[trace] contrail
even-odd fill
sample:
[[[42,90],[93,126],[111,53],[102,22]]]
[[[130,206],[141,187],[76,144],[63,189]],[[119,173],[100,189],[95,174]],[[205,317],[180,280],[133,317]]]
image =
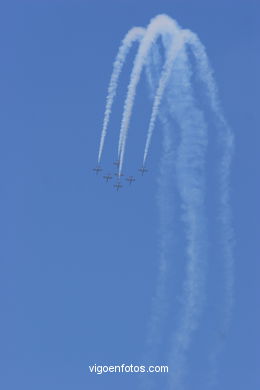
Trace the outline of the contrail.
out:
[[[170,76],[172,72],[173,64],[174,66],[174,61],[177,56],[179,51],[185,43],[186,31],[182,29],[176,37],[173,37],[172,42],[170,49],[166,53],[167,57],[164,66],[159,82],[159,85],[156,92],[153,104],[151,117],[150,119],[147,136],[144,154],[143,161],[143,166],[144,166],[147,158],[148,152],[150,145],[152,136],[159,110],[162,98]]]
[[[175,209],[180,213],[181,230],[184,234],[186,248],[183,258],[185,276],[182,291],[182,301],[179,314],[168,345],[169,351],[169,365],[171,369],[168,384],[170,390],[180,390],[183,385],[183,379],[188,353],[195,333],[200,323],[206,297],[205,285],[207,266],[207,225],[205,200],[206,190],[206,153],[208,149],[208,131],[204,113],[198,106],[199,102],[195,100],[192,82],[192,73],[189,48],[195,59],[195,67],[206,90],[211,109],[214,113],[219,131],[219,143],[222,153],[219,169],[219,197],[222,253],[225,260],[225,297],[223,331],[227,332],[231,318],[234,298],[233,229],[232,231],[229,192],[229,184],[230,168],[233,151],[233,134],[226,122],[219,103],[216,86],[204,47],[193,32],[181,29],[175,21],[166,15],[159,15],[150,21],[146,29],[135,27],[128,32],[121,45],[115,61],[109,87],[98,156],[98,163],[101,158],[113,103],[116,94],[119,77],[128,53],[133,43],[138,40],[139,45],[131,73],[121,122],[118,147],[119,167],[120,175],[124,160],[128,131],[131,119],[137,88],[144,66],[153,100],[142,164],[146,162],[157,117],[161,123],[163,131],[163,153],[159,164],[158,193],[157,198],[160,222],[159,233],[159,247],[160,251],[158,277],[147,336],[150,359],[155,354],[157,346],[162,343],[162,324],[169,312],[167,288],[171,258],[172,232],[176,218]],[[161,36],[165,55],[163,66],[157,42]],[[181,205],[174,205],[170,186],[173,186]],[[212,366],[216,366],[216,352]],[[176,175],[169,181],[173,171]]]
[[[172,240],[172,223],[174,219],[173,216],[173,194],[169,194],[169,182],[168,178],[173,166],[173,161],[174,157],[173,152],[173,147],[171,131],[165,110],[161,110],[159,114],[160,121],[163,127],[163,151],[160,163],[160,170],[158,180],[158,188],[157,201],[159,209],[159,216],[160,220],[159,225],[159,253],[160,253],[158,274],[156,292],[153,301],[153,308],[152,317],[149,328],[148,337],[148,344],[153,346],[160,343],[160,337],[159,332],[162,319],[166,313],[166,293],[165,288],[167,273],[169,266],[169,254],[167,253],[169,249],[169,244]],[[151,92],[151,96],[155,96],[158,75],[155,79],[154,73],[159,74],[160,60],[159,53],[156,46],[154,44],[151,56],[155,57],[152,60],[148,58],[146,66],[146,75],[149,87]]]
[[[222,233],[222,237],[223,253],[225,258],[226,292],[225,314],[222,327],[222,331],[226,334],[231,320],[233,301],[234,279],[233,262],[233,231],[231,225],[231,216],[229,202],[229,181],[230,167],[233,151],[233,135],[226,122],[219,104],[216,85],[210,68],[205,50],[203,46],[195,34],[187,30],[186,37],[191,47],[197,61],[197,65],[200,76],[207,88],[211,106],[216,115],[221,129],[220,140],[223,150],[223,155],[220,167],[220,190]],[[191,272],[186,281],[186,299],[185,308],[178,335],[175,339],[175,348],[179,351],[174,355],[179,356],[175,360],[175,375],[172,379],[174,384],[181,383],[181,373],[185,358],[185,352],[190,342],[190,337],[197,325],[199,312],[202,310],[198,306],[195,311],[196,301],[196,291],[194,281],[196,278],[200,278],[199,274],[193,274]],[[160,78],[159,85],[155,98],[148,133],[143,162],[145,163],[149,148],[156,117],[159,111],[160,101],[168,82],[169,76],[172,69],[172,64],[169,60],[168,68],[165,66]],[[172,110],[175,105],[174,99],[169,106],[169,110]],[[178,360],[180,370],[178,374],[179,378],[176,375],[177,369],[176,364]],[[182,94],[178,93],[178,100],[184,101]],[[187,290],[187,284],[192,288],[188,294]],[[199,272],[199,266],[193,270]],[[162,291],[161,283],[158,290]],[[187,80],[182,85],[188,85]],[[216,360],[212,365],[216,367]],[[199,283],[195,283],[197,289]],[[212,371],[217,370],[213,366]],[[185,71],[185,66],[181,72]],[[177,89],[175,84],[175,91]]]
[[[174,65],[171,82],[175,87],[168,92],[168,104],[179,126],[181,138],[177,153],[176,171],[177,175],[177,183],[181,200],[182,218],[186,235],[187,248],[186,250],[187,258],[186,275],[183,287],[183,303],[178,328],[173,334],[170,355],[170,364],[173,373],[170,377],[169,388],[173,389],[181,387],[186,358],[193,334],[198,326],[203,307],[205,293],[204,289],[207,252],[206,239],[205,194],[205,155],[207,147],[207,128],[203,113],[196,106],[190,81],[191,73],[186,52],[183,47]]]
[[[102,129],[99,149],[98,156],[98,163],[100,163],[104,146],[106,136],[114,99],[115,98],[118,84],[118,80],[124,64],[129,51],[135,41],[139,41],[143,36],[145,32],[145,29],[140,27],[134,27],[130,29],[123,40],[113,65],[113,69],[109,84],[105,110]]]
[[[179,30],[177,23],[166,15],[159,15],[151,20],[151,21],[147,28],[138,50],[134,63],[130,78],[130,81],[128,87],[127,96],[124,104],[124,108],[121,125],[120,131],[118,151],[118,155],[120,160],[119,173],[121,173],[123,164],[127,135],[131,116],[137,87],[141,74],[144,65],[148,54],[152,46],[159,36],[163,34],[168,34],[171,36],[175,36],[178,34]]]
[[[171,266],[171,252],[173,240],[174,210],[174,200],[169,178],[172,174],[174,163],[174,149],[172,125],[167,117],[167,110],[162,105],[158,114],[162,129],[162,135],[163,139],[162,144],[163,151],[160,160],[159,167],[157,201],[159,212],[159,227],[158,231],[159,239],[159,251],[158,270],[155,294],[152,301],[151,315],[146,336],[147,349],[143,360],[152,364],[156,359],[158,349],[162,342],[163,336],[162,330],[167,318],[169,311],[169,298],[167,295],[167,282],[169,282],[169,274]],[[154,44],[151,49],[145,65],[146,76],[150,92],[151,99],[153,99],[156,93],[158,82],[158,74],[160,74],[161,60],[158,45]],[[142,388],[151,390],[155,384],[152,378],[142,377]]]
[[[222,157],[219,166],[220,219],[222,225],[221,234],[222,251],[225,264],[225,293],[224,316],[222,327],[222,333],[226,335],[230,326],[234,302],[234,256],[233,252],[234,242],[234,234],[232,226],[232,219],[230,203],[230,176],[231,166],[234,150],[234,137],[232,132],[224,117],[221,106],[219,101],[217,88],[207,56],[205,48],[199,40],[195,33],[189,32],[188,43],[190,43],[192,51],[196,60],[196,64],[198,69],[198,73],[202,82],[205,86],[212,110],[216,117],[219,130],[219,144],[222,149]],[[222,346],[218,345],[212,359],[212,376],[211,381],[214,385],[217,368],[216,367],[216,361]],[[223,345],[223,342],[218,343]]]
[[[171,82],[174,87],[174,93],[165,95],[168,100],[167,110],[173,114],[181,130],[181,143],[178,149],[177,163],[178,187],[182,203],[184,225],[186,233],[188,262],[186,272],[183,295],[183,308],[178,329],[174,334],[170,354],[170,363],[174,372],[170,379],[169,389],[181,384],[187,351],[190,345],[192,334],[196,330],[202,310],[205,274],[206,250],[203,243],[206,239],[204,195],[205,191],[205,174],[204,170],[205,160],[205,153],[207,145],[207,127],[202,113],[196,108],[190,83],[191,74],[184,46],[184,34],[181,42],[179,40],[178,55],[174,68],[169,61],[161,73],[159,85],[156,92],[155,102],[151,123],[154,123],[159,110],[160,100],[172,74]],[[167,202],[169,189],[169,183],[168,178],[174,164],[174,155],[168,153],[173,149],[169,130],[171,126],[164,111],[160,116],[164,131],[163,153],[165,155],[160,164],[159,197],[159,203],[161,232],[160,247],[161,248],[158,281],[150,326],[149,339],[150,344],[159,343],[158,334],[167,304],[165,300],[166,277],[169,266],[169,257],[165,255],[169,245],[168,236],[170,228],[169,223],[170,218],[165,211],[172,211]],[[176,54],[176,48],[170,42],[170,49],[166,44],[165,51],[170,51],[172,60]],[[151,70],[148,74],[148,80],[151,86]]]

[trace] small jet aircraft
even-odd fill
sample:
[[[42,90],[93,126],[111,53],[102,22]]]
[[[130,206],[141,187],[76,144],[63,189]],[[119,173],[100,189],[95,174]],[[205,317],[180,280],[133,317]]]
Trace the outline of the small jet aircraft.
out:
[[[109,173],[108,175],[104,175],[103,177],[106,181],[107,182],[112,179],[112,177]]]
[[[135,178],[132,176],[130,176],[127,178],[126,179],[129,183],[130,184],[135,181]]]
[[[147,170],[144,166],[139,169],[139,170],[142,174],[142,177],[144,173],[148,171],[148,168]]]
[[[115,173],[115,176],[119,177],[117,178],[124,176],[124,174],[122,173]]]
[[[118,161],[117,159],[113,164],[117,166],[118,168],[120,164],[120,163],[119,159]]]
[[[114,186],[117,190],[118,192],[119,190],[119,189],[123,187],[119,181],[118,183],[114,184]]]
[[[101,170],[102,172],[102,168],[100,166],[96,166],[98,167],[93,168],[93,171],[97,172],[95,173],[98,174]]]

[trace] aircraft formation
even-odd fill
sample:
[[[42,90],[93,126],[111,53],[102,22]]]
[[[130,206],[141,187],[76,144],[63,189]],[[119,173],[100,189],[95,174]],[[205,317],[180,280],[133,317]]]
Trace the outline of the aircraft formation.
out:
[[[116,172],[114,175],[116,178],[116,183],[112,185],[116,189],[117,193],[123,186],[122,182],[124,174]],[[113,180],[113,175],[109,173],[110,174],[103,175],[103,179],[108,183],[111,180]],[[125,180],[128,181],[129,185],[136,181],[135,177],[131,175],[127,177],[126,176]],[[97,165],[94,169],[93,167],[93,171],[95,171],[96,175],[97,175],[104,170],[102,168],[100,165]],[[143,166],[137,170],[140,171],[142,176],[145,175],[143,174],[149,170]],[[118,169],[120,164],[119,160],[118,159],[117,161],[113,162],[113,166],[114,164]]]

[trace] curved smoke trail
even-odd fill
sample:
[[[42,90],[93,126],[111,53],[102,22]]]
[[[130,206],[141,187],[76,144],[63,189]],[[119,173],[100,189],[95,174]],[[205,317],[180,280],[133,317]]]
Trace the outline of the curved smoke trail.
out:
[[[121,173],[123,164],[127,135],[131,116],[135,97],[136,93],[136,89],[140,79],[142,70],[145,64],[146,59],[152,46],[156,41],[160,35],[164,33],[172,36],[176,36],[178,34],[179,30],[177,23],[166,15],[159,15],[151,20],[151,21],[147,28],[144,36],[139,47],[134,63],[130,78],[130,81],[128,87],[127,96],[124,104],[124,108],[121,125],[120,132],[118,150],[118,155],[120,160],[119,173]]]
[[[159,166],[158,187],[157,201],[159,210],[159,262],[156,289],[155,295],[153,301],[152,313],[148,331],[147,340],[150,351],[155,349],[161,342],[161,338],[160,329],[165,318],[168,305],[166,297],[166,281],[169,269],[169,250],[172,240],[172,227],[174,219],[173,212],[173,195],[169,189],[169,177],[172,171],[174,162],[174,147],[172,137],[172,133],[166,111],[161,109],[159,113],[159,118],[163,128],[163,140],[162,144],[163,150]],[[161,65],[160,57],[158,47],[154,45],[146,64],[145,70],[148,83],[151,93],[151,99],[155,95],[158,83],[157,80]]]
[[[168,175],[173,165],[176,172],[176,183],[181,202],[182,220],[186,238],[186,275],[183,287],[183,303],[177,328],[171,337],[170,356],[170,363],[174,368],[168,384],[169,389],[181,388],[187,353],[194,333],[198,327],[203,307],[207,256],[205,202],[205,155],[207,148],[207,127],[203,113],[197,107],[191,82],[191,73],[190,63],[186,47],[189,46],[195,58],[198,73],[207,91],[211,107],[218,121],[220,132],[220,141],[223,153],[219,171],[222,235],[222,248],[225,260],[226,295],[224,329],[228,329],[232,312],[233,300],[233,235],[229,199],[229,178],[233,147],[233,135],[226,122],[220,107],[215,84],[204,47],[195,34],[187,30],[182,30],[175,21],[165,15],[159,15],[151,20],[146,30],[140,28],[134,32],[128,33],[119,51],[111,78],[99,151],[99,162],[101,156],[112,106],[120,73],[131,45],[136,39],[140,43],[131,74],[126,97],[119,136],[118,153],[120,162],[119,173],[122,169],[129,126],[137,88],[143,67],[146,66],[148,78],[154,98],[145,147],[143,162],[146,161],[156,120],[158,115],[164,129],[163,154],[160,165],[159,193],[158,202],[160,213],[160,250],[159,273],[148,337],[148,343],[153,344],[160,343],[161,322],[166,310],[166,287],[167,273],[170,262],[168,254],[171,216],[167,215],[173,211],[169,204],[169,194]],[[150,56],[152,48],[156,48],[158,36],[162,37],[166,58],[162,71],[157,69],[152,76]],[[180,132],[180,142],[176,147],[176,155],[173,157],[171,127],[171,118],[175,121]],[[161,102],[164,97],[165,103],[162,111]]]
[[[178,36],[174,40],[173,38],[171,46],[166,53],[167,57],[164,66],[164,68],[161,74],[158,87],[155,96],[152,109],[152,112],[149,124],[148,131],[145,148],[143,160],[143,165],[145,165],[150,145],[153,132],[155,126],[156,118],[157,118],[160,106],[163,95],[171,74],[175,59],[177,56],[179,51],[185,43],[186,32],[184,30],[179,32]]]
[[[170,360],[174,373],[170,377],[169,389],[181,388],[187,352],[190,346],[193,334],[197,329],[202,311],[205,297],[205,279],[207,252],[205,205],[205,156],[207,145],[207,126],[203,114],[196,106],[191,85],[191,72],[185,48],[179,54],[173,72],[171,81],[175,88],[168,94],[169,104],[180,129],[180,143],[178,148],[176,168],[177,176],[177,183],[181,200],[182,217],[185,228],[187,247],[187,258],[186,275],[183,287],[183,305],[178,327],[172,338],[172,343],[170,355]]]
[[[157,181],[158,187],[156,200],[159,212],[158,245],[159,258],[158,261],[158,271],[155,292],[152,301],[151,313],[146,336],[146,349],[143,360],[152,365],[156,360],[158,350],[163,341],[163,328],[166,322],[170,307],[169,304],[169,297],[167,290],[170,280],[171,260],[174,232],[174,203],[174,193],[171,188],[173,183],[169,179],[173,174],[175,156],[174,133],[167,110],[162,104],[158,114],[160,123],[162,127],[162,152],[159,164],[159,171]],[[163,67],[158,45],[156,44],[152,46],[145,65],[145,71],[150,93],[150,98],[154,99],[158,84],[158,77]],[[155,385],[153,378],[142,377],[141,385],[143,389],[153,389]]]
[[[226,262],[226,296],[227,300],[226,317],[226,325],[228,328],[231,319],[234,296],[234,258],[233,254],[234,236],[232,225],[231,209],[230,204],[230,188],[229,181],[232,161],[234,150],[234,136],[223,114],[219,101],[217,87],[212,74],[213,73],[210,67],[205,48],[194,33],[190,33],[188,39],[197,62],[198,71],[201,81],[205,84],[212,109],[215,114],[218,121],[218,127],[220,131],[219,138],[219,142],[223,150],[222,159],[220,163],[219,177],[220,185],[220,198],[221,204],[220,213],[221,221],[223,225],[222,236],[222,240],[224,255]]]
[[[219,177],[220,183],[220,199],[221,205],[220,210],[220,217],[222,225],[222,248],[225,261],[225,289],[226,301],[224,305],[224,317],[222,327],[222,333],[226,334],[231,320],[234,297],[234,276],[233,239],[233,232],[231,222],[231,215],[229,202],[229,182],[230,168],[233,152],[233,135],[231,130],[228,126],[223,115],[218,99],[217,90],[204,47],[194,33],[187,31],[187,38],[196,59],[199,74],[201,79],[206,86],[212,109],[216,116],[219,123],[220,133],[220,141],[223,151],[222,159],[220,165]],[[182,88],[178,91],[176,79],[173,83],[176,94],[176,99],[169,102],[168,109],[173,111],[176,106],[176,101],[180,100],[184,101],[182,95],[183,89],[183,85],[187,85],[187,81],[182,83]],[[187,329],[187,323],[190,327],[192,323],[190,316],[193,304],[190,298],[190,305],[185,305],[186,315],[183,316],[182,329]],[[212,355],[212,370],[210,382],[214,382],[214,371],[216,375],[216,361],[221,349],[218,345]],[[186,349],[189,342],[188,331],[186,333],[186,337],[180,337],[181,330],[179,330],[179,345],[181,344],[180,340],[182,339],[182,349]],[[182,358],[179,350],[179,355],[177,359],[180,365],[183,365],[184,353]],[[172,379],[173,384],[178,382],[175,369],[175,375]],[[190,297],[196,297],[193,292]],[[180,378],[181,370],[179,370],[179,382]],[[176,358],[174,366],[176,370]],[[175,338],[175,349],[176,347],[176,336]],[[182,66],[182,74],[184,67]],[[186,321],[186,326],[183,325]]]
[[[113,102],[116,95],[118,80],[124,64],[129,51],[135,41],[140,41],[144,34],[145,29],[140,27],[134,27],[130,29],[123,40],[113,65],[113,69],[108,89],[107,99],[105,110],[103,123],[100,142],[99,150],[98,155],[98,163],[100,163],[101,158],[104,146],[105,139],[112,109]]]
[[[164,68],[161,74],[157,75],[161,82],[155,94],[153,115],[150,123],[154,123],[165,88],[170,77],[175,93],[166,95],[168,102],[167,109],[172,113],[181,130],[181,142],[179,146],[176,165],[179,193],[181,198],[186,235],[188,260],[183,295],[183,309],[178,329],[175,333],[170,353],[170,360],[174,373],[170,380],[170,389],[180,385],[185,362],[186,354],[190,344],[192,335],[197,328],[203,305],[206,253],[206,249],[203,243],[206,239],[204,195],[205,191],[205,155],[207,144],[207,128],[203,115],[196,107],[193,96],[190,80],[191,74],[185,49],[179,50],[178,57],[174,65],[170,62]],[[149,340],[150,344],[161,341],[158,335],[167,305],[165,301],[165,286],[167,274],[169,267],[169,256],[164,256],[167,252],[169,228],[169,216],[166,212],[172,211],[167,202],[169,195],[169,176],[174,167],[173,147],[170,130],[171,125],[164,111],[160,118],[164,130],[163,147],[163,157],[160,164],[159,197],[160,222],[161,228],[159,273],[150,326]],[[172,43],[167,42],[165,51],[174,52]],[[155,82],[151,82],[151,70],[148,75],[149,86],[154,89]],[[148,132],[148,136],[152,136],[151,125]]]
[[[219,144],[222,148],[222,158],[219,165],[219,183],[220,205],[220,220],[222,224],[221,240],[223,257],[225,262],[225,293],[224,316],[222,327],[222,333],[226,335],[230,325],[234,303],[234,257],[233,253],[234,241],[234,234],[232,226],[232,220],[230,202],[230,176],[231,166],[234,150],[234,137],[232,131],[227,123],[222,110],[219,100],[217,88],[205,49],[195,33],[190,32],[187,42],[189,43],[195,58],[199,76],[202,83],[205,85],[211,108],[216,117],[219,131]],[[212,363],[212,377],[210,380],[211,384],[215,385],[216,379],[217,363],[216,362],[222,348],[223,341],[220,341],[211,359]]]

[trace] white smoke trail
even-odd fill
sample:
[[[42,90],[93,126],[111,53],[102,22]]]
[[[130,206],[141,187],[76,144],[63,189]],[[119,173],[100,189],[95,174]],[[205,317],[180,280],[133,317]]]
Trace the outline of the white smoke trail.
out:
[[[157,203],[159,211],[159,227],[158,231],[159,241],[158,245],[159,251],[158,270],[155,294],[152,300],[151,316],[148,325],[148,329],[146,337],[147,349],[143,360],[152,365],[156,359],[159,347],[162,343],[163,339],[163,328],[166,322],[167,316],[169,313],[169,297],[167,293],[167,288],[169,280],[171,264],[171,252],[174,234],[173,230],[174,222],[174,196],[169,179],[173,173],[174,161],[174,140],[172,126],[168,117],[167,110],[162,105],[158,114],[162,129],[162,138],[163,136],[162,147],[163,151],[160,160],[159,167],[157,199]],[[148,57],[145,65],[146,77],[150,91],[151,99],[153,99],[156,93],[158,82],[158,75],[160,75],[162,62],[159,50],[158,45],[154,44]],[[142,379],[142,388],[152,390],[156,384],[151,376],[147,377],[144,376]]]
[[[108,89],[108,92],[106,100],[106,104],[101,135],[99,150],[98,155],[98,162],[99,164],[101,159],[108,127],[114,99],[116,95],[118,80],[124,64],[129,51],[135,41],[140,41],[145,33],[145,29],[140,27],[134,27],[130,29],[123,40],[113,65],[113,69]]]
[[[227,125],[218,101],[216,88],[205,50],[195,34],[187,30],[181,30],[175,21],[165,15],[159,15],[151,21],[146,30],[140,28],[137,34],[120,47],[111,78],[99,151],[99,162],[101,157],[112,105],[116,92],[118,79],[127,54],[134,40],[141,41],[134,63],[130,78],[121,124],[118,149],[118,155],[120,160],[119,173],[121,173],[124,157],[128,132],[137,88],[144,65],[149,65],[148,57],[159,36],[162,36],[165,48],[166,59],[162,72],[158,71],[153,81],[153,91],[156,90],[148,131],[144,155],[144,164],[147,157],[156,119],[158,115],[164,128],[163,154],[165,153],[161,161],[159,187],[159,205],[161,221],[160,256],[158,282],[148,337],[151,344],[160,342],[159,333],[165,310],[165,292],[167,273],[170,259],[167,257],[169,228],[168,223],[171,219],[168,214],[169,189],[167,179],[171,166],[176,160],[177,183],[181,202],[182,218],[184,222],[187,246],[187,257],[186,278],[184,283],[182,312],[177,329],[172,338],[170,357],[173,374],[170,379],[169,388],[173,389],[181,387],[187,353],[191,343],[193,334],[198,326],[203,307],[204,285],[206,266],[206,224],[204,199],[205,195],[205,154],[207,146],[207,129],[203,114],[196,106],[191,85],[191,72],[185,46],[187,39],[195,57],[199,75],[206,86],[212,109],[220,124],[220,134],[223,152],[220,170],[220,193],[223,252],[226,260],[226,298],[224,328],[227,329],[231,318],[233,303],[233,235],[229,202],[229,178],[233,147],[233,134]],[[176,157],[172,155],[171,123],[166,112],[171,114],[181,131],[181,140]],[[164,96],[167,103],[164,111],[160,111],[160,103]]]
[[[183,217],[186,226],[188,263],[186,273],[186,279],[184,285],[184,297],[182,314],[177,332],[174,336],[170,356],[170,361],[174,371],[169,384],[170,388],[180,387],[185,364],[187,351],[190,345],[193,333],[197,328],[203,305],[203,297],[205,274],[206,250],[203,244],[205,237],[204,185],[205,175],[204,169],[205,161],[205,152],[207,144],[206,124],[202,114],[196,108],[192,95],[192,90],[190,82],[190,71],[188,65],[188,61],[185,51],[178,53],[184,43],[184,34],[176,54],[176,43],[164,48],[169,53],[163,70],[160,76],[159,86],[156,92],[148,134],[145,153],[146,158],[155,121],[159,111],[160,103],[172,71],[177,74],[180,82],[174,78],[173,83],[176,92],[174,97],[168,95],[168,110],[172,111],[182,131],[182,140],[179,150],[177,169],[179,180],[179,189],[182,201]],[[158,341],[158,331],[161,324],[160,317],[164,316],[165,303],[165,292],[166,274],[169,267],[169,260],[164,255],[167,250],[167,234],[161,238],[161,256],[157,291],[154,301],[154,308],[150,331],[150,343]],[[159,209],[161,209],[161,223],[164,234],[169,216],[165,219],[165,196],[170,191],[163,178],[167,175],[165,163],[166,157],[161,162],[161,178],[159,182],[160,196]],[[162,122],[165,132],[163,153],[172,148],[169,130],[169,123],[164,114]],[[177,53],[179,68],[174,72],[173,63]],[[192,115],[192,121],[187,122],[187,117]],[[173,169],[174,159],[171,155],[171,164]]]
[[[234,149],[234,136],[224,117],[219,101],[217,87],[213,77],[211,68],[207,56],[205,48],[194,33],[190,32],[188,38],[191,48],[196,60],[196,64],[198,68],[198,73],[202,82],[206,87],[207,92],[211,107],[217,119],[220,132],[219,137],[220,146],[222,147],[222,159],[220,162],[219,176],[220,198],[220,218],[222,225],[222,236],[221,236],[223,255],[225,262],[225,293],[224,316],[222,327],[222,334],[226,335],[230,326],[234,302],[234,257],[233,253],[234,241],[234,234],[232,226],[232,220],[230,202],[230,177],[231,165]],[[217,358],[222,348],[218,345],[215,352],[212,355],[212,370],[210,382],[216,384]],[[224,344],[222,339],[219,344]]]
[[[179,191],[181,199],[182,216],[185,227],[187,246],[187,261],[186,276],[184,284],[182,312],[177,330],[173,335],[170,357],[170,363],[173,373],[170,379],[169,388],[174,389],[181,386],[187,353],[194,333],[198,326],[204,303],[204,286],[206,267],[206,226],[204,198],[205,194],[205,154],[207,146],[207,128],[203,114],[196,106],[190,81],[191,73],[186,52],[183,47],[173,69],[172,79],[173,89],[168,89],[168,107],[172,112],[181,130],[181,142],[179,146],[177,160],[177,175]]]
[[[160,328],[163,321],[162,317],[165,317],[167,304],[166,299],[166,280],[169,267],[169,247],[172,240],[173,204],[173,194],[169,194],[169,176],[172,170],[174,161],[172,135],[171,131],[165,110],[161,110],[159,114],[160,121],[163,127],[163,151],[160,163],[160,169],[158,181],[158,193],[157,198],[159,210],[159,216],[160,220],[159,225],[159,265],[155,297],[154,296],[153,302],[152,317],[149,325],[148,340],[148,344],[154,347],[161,342]],[[156,45],[154,45],[151,55],[146,64],[146,75],[151,93],[152,99],[156,92],[157,80],[160,69],[160,57],[158,49]]]
[[[206,250],[203,244],[206,240],[204,209],[205,152],[207,144],[206,125],[202,114],[196,108],[190,83],[190,73],[187,57],[184,48],[180,50],[183,45],[183,41],[178,50],[177,69],[173,68],[170,62],[165,67],[161,75],[157,75],[161,82],[161,89],[157,88],[156,96],[157,100],[154,111],[153,124],[159,111],[159,104],[172,72],[176,76],[171,80],[174,87],[175,94],[167,94],[168,103],[167,110],[173,114],[182,131],[181,135],[182,139],[178,154],[177,167],[179,190],[182,201],[183,217],[186,231],[188,263],[186,273],[186,279],[184,285],[183,309],[179,325],[172,344],[170,355],[170,360],[174,373],[171,377],[170,388],[180,385],[185,363],[186,356],[193,333],[197,327],[202,310],[205,273]],[[166,274],[169,267],[169,258],[164,254],[167,252],[169,227],[169,215],[165,215],[165,208],[170,209],[165,201],[168,197],[170,183],[166,183],[174,164],[174,156],[169,153],[172,148],[171,136],[169,132],[170,124],[165,114],[161,112],[160,118],[164,129],[163,158],[160,165],[159,196],[159,207],[161,218],[161,227],[162,235],[160,241],[161,248],[158,281],[150,327],[150,344],[157,342],[161,339],[157,336],[161,326],[161,317],[165,315],[165,292]],[[168,43],[164,50],[174,52],[173,45]]]
[[[186,31],[182,29],[176,37],[173,37],[171,46],[166,53],[167,56],[161,76],[159,81],[159,85],[156,92],[152,109],[152,112],[149,124],[147,135],[143,160],[143,167],[146,161],[151,141],[152,136],[159,110],[162,98],[174,65],[174,61],[177,56],[179,51],[185,43]]]
[[[119,173],[121,173],[123,164],[127,135],[131,116],[137,87],[141,74],[144,65],[148,54],[152,46],[159,36],[163,34],[168,34],[173,37],[178,34],[179,30],[177,23],[166,15],[159,15],[151,20],[151,21],[147,28],[144,36],[139,47],[138,52],[135,59],[129,82],[127,96],[124,104],[124,108],[121,125],[120,131],[118,151],[118,155],[120,160]]]

